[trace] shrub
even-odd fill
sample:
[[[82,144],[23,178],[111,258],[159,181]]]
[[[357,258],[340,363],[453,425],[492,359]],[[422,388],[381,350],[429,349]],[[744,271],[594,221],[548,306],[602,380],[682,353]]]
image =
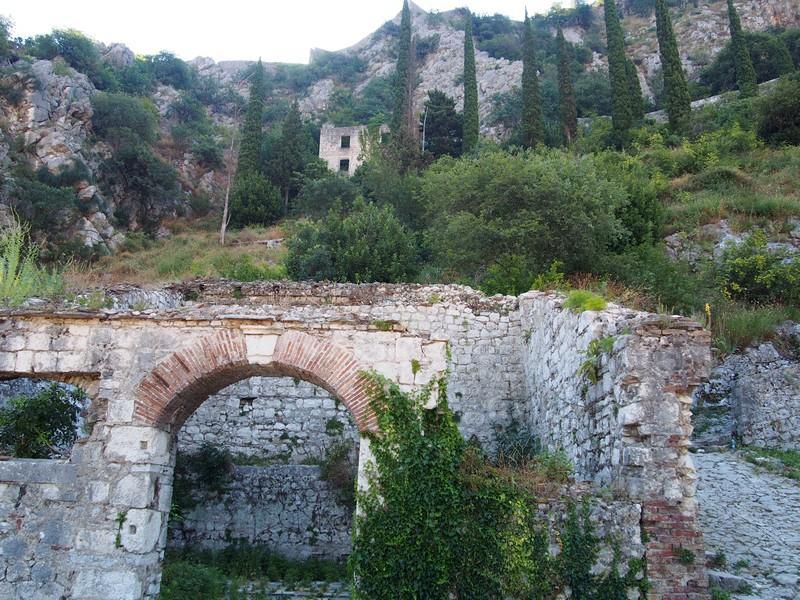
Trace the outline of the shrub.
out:
[[[15,179],[15,186],[11,198],[11,204],[19,216],[31,225],[35,231],[57,235],[64,223],[70,221],[76,206],[76,196],[74,190],[68,187],[54,187],[26,177],[20,176]]]
[[[726,296],[751,302],[777,302],[792,305],[800,304],[800,260],[788,257],[785,253],[768,249],[766,235],[760,230],[752,234],[741,244],[731,247],[725,252],[718,274],[719,282]]]
[[[92,97],[93,116],[92,121],[94,132],[102,139],[116,140],[120,138],[121,132],[127,130],[134,133],[137,137],[146,142],[151,143],[156,140],[157,111],[150,101],[120,93],[99,93]]]
[[[356,470],[350,457],[350,453],[352,449],[352,444],[345,442],[341,442],[328,450],[321,464],[321,478],[332,486],[339,502],[344,506],[353,510],[356,505]]]
[[[227,581],[221,572],[216,568],[197,564],[187,561],[167,561],[163,570],[161,586],[159,594],[159,600],[184,600],[189,597],[195,600],[222,600],[225,596]]]
[[[593,158],[578,158],[562,151],[507,153],[489,149],[479,155],[452,159],[446,157],[433,164],[421,177],[417,197],[431,221],[425,237],[432,251],[434,265],[451,272],[456,280],[481,280],[490,267],[504,257],[515,255],[523,259],[514,261],[533,276],[557,260],[563,262],[565,272],[588,270],[613,246],[622,242],[628,235],[614,212],[629,201],[623,185],[608,180]]]
[[[311,218],[323,218],[335,204],[339,204],[343,209],[348,210],[352,207],[358,193],[358,188],[349,178],[327,175],[323,177],[307,182],[302,188],[296,202],[297,211],[304,216]]]
[[[748,347],[752,344],[772,338],[778,325],[792,318],[798,318],[797,312],[780,306],[744,306],[736,304],[719,303],[710,307],[711,317],[711,325],[714,335],[713,344],[723,354],[729,354]]]
[[[158,54],[146,57],[149,70],[155,80],[180,90],[185,90],[191,87],[195,76],[188,64],[171,53],[163,51]]]
[[[231,190],[230,207],[230,223],[232,227],[243,227],[249,225],[271,225],[278,220],[282,212],[282,202],[279,190],[268,181],[264,176],[257,172],[245,172],[237,175]]]
[[[759,99],[760,116],[758,124],[758,134],[760,138],[771,144],[787,144],[800,145],[800,77],[782,78],[775,91]]]
[[[380,207],[357,199],[351,213],[345,213],[339,206],[332,209],[325,220],[302,223],[288,244],[287,270],[290,276],[298,280],[310,279],[357,282],[391,282],[408,281],[416,271],[416,252],[414,236],[400,223],[390,206]]]
[[[563,306],[577,313],[588,311],[599,311],[603,310],[607,307],[607,303],[604,298],[594,293],[587,290],[572,290],[569,294]]]
[[[535,277],[526,263],[524,258],[519,255],[513,254],[499,257],[496,262],[488,267],[487,274],[480,280],[480,289],[490,295],[499,294],[516,296],[530,290],[533,284]]]
[[[24,396],[13,398],[0,410],[0,448],[18,458],[52,458],[62,456],[68,452],[77,438],[76,428],[79,415],[86,400],[84,393],[79,390],[68,390],[54,383],[51,387],[34,396]]]
[[[79,72],[85,74],[98,89],[106,89],[114,87],[115,81],[113,74],[102,62],[100,55],[93,41],[77,30],[71,29],[54,29],[51,34],[40,35],[26,40],[25,45],[27,51],[37,58],[51,60],[60,55],[69,65]]]

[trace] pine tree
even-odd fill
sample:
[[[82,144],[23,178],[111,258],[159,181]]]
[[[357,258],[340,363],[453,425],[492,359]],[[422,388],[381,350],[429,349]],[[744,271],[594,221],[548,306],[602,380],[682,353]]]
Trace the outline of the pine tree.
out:
[[[626,58],[626,75],[628,80],[629,90],[629,100],[631,108],[631,116],[634,121],[640,121],[644,116],[644,101],[643,97],[637,69],[633,62],[630,58]]]
[[[622,144],[634,120],[634,110],[629,76],[624,48],[624,35],[617,10],[615,0],[604,0],[604,15],[606,30],[608,54],[609,72],[612,94],[612,116],[613,126],[618,142]]]
[[[687,130],[691,115],[691,99],[685,74],[682,66],[669,12],[666,0],[656,0],[656,26],[664,80],[665,106],[668,115],[670,128],[677,133],[682,133]]]
[[[274,146],[272,154],[268,162],[268,173],[271,180],[281,191],[283,202],[283,211],[284,215],[288,213],[290,192],[295,181],[296,174],[301,171],[305,165],[308,154],[301,116],[297,102],[294,102],[282,125],[282,131],[278,143]]]
[[[749,97],[758,95],[757,78],[745,38],[743,34],[740,20],[737,12],[732,0],[728,0],[728,11],[732,49],[734,58],[737,84],[742,97]]]
[[[463,123],[463,152],[468,152],[476,146],[479,140],[479,121],[478,98],[476,69],[473,37],[472,16],[468,10],[465,31],[464,54],[464,100]]]
[[[250,95],[242,127],[242,135],[238,158],[237,177],[241,174],[259,172],[261,165],[261,150],[264,136],[262,126],[265,93],[263,65],[260,58],[254,69],[250,82]]]
[[[566,141],[569,144],[575,137],[577,133],[577,112],[571,73],[570,60],[567,50],[566,42],[561,27],[559,27],[557,33],[558,61],[558,75],[561,122]]]
[[[541,111],[536,57],[532,25],[526,10],[524,25],[523,50],[522,95],[523,100],[522,117],[522,134],[523,144],[527,147],[533,147],[544,141],[544,128]]]

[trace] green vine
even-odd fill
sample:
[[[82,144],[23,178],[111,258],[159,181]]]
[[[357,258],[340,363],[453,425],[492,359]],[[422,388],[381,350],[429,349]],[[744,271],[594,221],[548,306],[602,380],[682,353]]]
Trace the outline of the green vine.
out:
[[[372,375],[372,403],[380,434],[369,434],[375,467],[367,472],[369,491],[357,493],[359,505],[350,566],[355,583],[353,598],[370,600],[426,598],[432,600],[455,598],[521,598],[552,599],[571,591],[571,597],[595,600],[625,600],[630,588],[644,589],[642,562],[630,561],[625,577],[618,574],[618,551],[609,573],[594,574],[600,543],[589,518],[589,504],[569,504],[565,521],[554,533],[538,515],[535,491],[547,473],[535,460],[524,461],[525,467],[516,468],[493,462],[476,446],[465,442],[448,407],[445,379],[435,381],[410,395],[380,376]],[[436,391],[439,403],[435,409],[425,409],[426,401]],[[550,553],[552,542],[560,543],[560,553]]]

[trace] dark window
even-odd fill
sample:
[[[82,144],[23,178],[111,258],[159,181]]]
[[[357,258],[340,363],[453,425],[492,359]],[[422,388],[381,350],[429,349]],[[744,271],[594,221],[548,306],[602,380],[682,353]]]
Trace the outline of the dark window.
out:
[[[351,140],[350,136],[342,136],[341,139],[341,148],[350,148],[350,144]]]
[[[340,159],[339,171],[345,173],[349,173],[350,163],[349,159],[342,159],[341,161]]]
[[[380,142],[383,146],[389,142],[389,137],[391,135],[387,132],[382,132],[380,135]]]

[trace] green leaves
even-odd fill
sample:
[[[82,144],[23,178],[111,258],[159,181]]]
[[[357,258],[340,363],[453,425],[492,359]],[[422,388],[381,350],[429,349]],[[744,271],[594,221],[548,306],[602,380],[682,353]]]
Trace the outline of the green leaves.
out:
[[[46,390],[34,396],[22,396],[11,399],[6,406],[0,409],[0,448],[4,452],[10,452],[15,458],[35,458],[42,459],[60,456],[69,451],[77,436],[76,426],[79,414],[86,400],[84,393],[80,390],[69,390],[54,384]]]

